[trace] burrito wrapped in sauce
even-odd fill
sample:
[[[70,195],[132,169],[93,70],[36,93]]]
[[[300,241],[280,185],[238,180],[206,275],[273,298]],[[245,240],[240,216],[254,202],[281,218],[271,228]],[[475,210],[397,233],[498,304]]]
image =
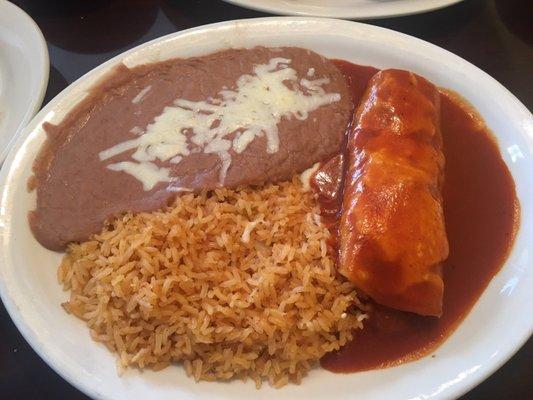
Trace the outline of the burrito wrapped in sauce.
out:
[[[441,191],[444,175],[444,159],[439,119],[440,106],[438,89],[427,80],[410,72],[398,70],[385,70],[376,74],[371,80],[355,117],[354,127],[348,140],[348,161],[339,234],[341,272],[378,303],[397,309],[432,316],[440,316],[442,312],[443,285],[441,263],[448,257],[448,245],[445,229]]]

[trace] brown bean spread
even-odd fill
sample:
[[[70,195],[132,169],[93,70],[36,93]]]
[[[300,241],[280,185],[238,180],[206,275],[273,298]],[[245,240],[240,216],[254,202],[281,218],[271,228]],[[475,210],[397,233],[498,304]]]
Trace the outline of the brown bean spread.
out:
[[[283,180],[339,152],[353,108],[344,77],[332,62],[306,49],[257,47],[252,49],[231,49],[201,57],[171,60],[131,68],[121,65],[104,78],[58,125],[44,124],[48,138],[34,165],[37,200],[36,209],[30,213],[31,228],[38,241],[49,249],[62,250],[70,241],[83,241],[101,229],[105,220],[126,212],[152,211],[166,205],[178,191],[208,189],[222,185],[230,187]],[[256,90],[269,91],[277,72],[294,78],[282,80],[290,95],[275,98],[261,106],[249,94]],[[167,112],[189,116],[191,127],[177,131],[187,142],[186,147],[161,130]],[[251,108],[249,132],[234,126],[233,132],[216,133],[218,125],[249,120],[243,111]],[[254,124],[254,113],[263,113],[276,123],[263,131]],[[227,112],[237,114],[219,118],[208,126],[193,125],[224,108]],[[149,185],[125,167],[134,167],[155,176]],[[153,142],[142,144],[139,138],[144,135]],[[146,133],[155,126],[158,130],[149,137]],[[220,146],[229,144],[234,146],[221,152]],[[295,114],[287,113],[294,104]],[[268,135],[268,128],[277,135]],[[160,136],[166,137],[155,144]]]

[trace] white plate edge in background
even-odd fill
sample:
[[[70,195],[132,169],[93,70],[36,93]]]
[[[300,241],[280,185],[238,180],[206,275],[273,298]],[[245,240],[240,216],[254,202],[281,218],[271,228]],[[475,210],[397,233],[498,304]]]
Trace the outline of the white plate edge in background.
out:
[[[303,2],[296,0],[291,1],[283,0],[222,0],[228,3],[245,8],[274,14],[298,16],[307,16],[337,18],[350,19],[373,19],[404,16],[433,11],[453,5],[464,0],[406,0],[376,1],[375,4],[356,4],[348,6],[339,5],[335,6],[328,5],[328,1],[323,1],[324,5],[301,4]]]
[[[26,48],[25,59],[39,62],[31,70],[34,75],[35,85],[31,87],[32,91],[26,94],[31,100],[28,104],[23,116],[17,121],[11,121],[11,124],[4,129],[8,130],[12,129],[13,133],[7,142],[5,147],[0,149],[0,167],[20,132],[36,113],[39,109],[43,101],[47,89],[49,74],[49,56],[46,42],[43,35],[38,26],[32,18],[16,5],[6,0],[0,0],[0,12],[5,13],[4,18],[8,16],[12,18],[16,18],[24,22],[18,26],[19,32],[26,28],[30,31],[36,45],[38,42],[39,54],[34,54],[31,48]],[[27,77],[19,77],[23,80]]]

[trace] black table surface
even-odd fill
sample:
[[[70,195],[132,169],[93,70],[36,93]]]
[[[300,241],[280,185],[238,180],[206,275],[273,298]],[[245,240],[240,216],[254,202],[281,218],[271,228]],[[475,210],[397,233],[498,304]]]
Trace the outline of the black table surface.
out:
[[[32,0],[13,1],[26,11],[38,24],[47,40],[51,61],[49,84],[43,106],[72,82],[101,63],[128,49],[163,35],[201,25],[227,20],[269,16],[266,14],[244,9],[216,0],[90,0],[83,1]],[[488,73],[504,85],[530,109],[533,103],[533,25],[531,21],[533,6],[531,0],[465,0],[459,4],[429,13],[404,17],[364,21],[368,23],[403,32],[433,43],[459,55]],[[66,382],[41,360],[18,332],[1,303],[0,304],[0,399],[88,399],[84,395]],[[493,375],[461,399],[533,399],[533,342],[531,338],[523,348]]]

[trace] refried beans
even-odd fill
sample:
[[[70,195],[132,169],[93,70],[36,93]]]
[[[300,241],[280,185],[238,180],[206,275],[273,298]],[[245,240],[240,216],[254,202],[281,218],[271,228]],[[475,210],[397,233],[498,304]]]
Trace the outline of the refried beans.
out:
[[[37,192],[36,208],[29,216],[32,232],[42,245],[53,250],[62,250],[69,242],[86,240],[91,235],[100,231],[105,221],[126,212],[152,211],[165,206],[179,191],[193,191],[221,186],[232,187],[284,180],[339,152],[354,108],[344,77],[334,64],[325,58],[309,50],[291,47],[277,48],[256,47],[251,49],[231,49],[205,56],[185,59],[175,59],[131,68],[121,65],[104,77],[88,94],[58,125],[44,124],[47,140],[34,164],[31,185]],[[265,98],[264,107],[251,97],[259,91],[268,94],[272,90],[272,99]],[[269,127],[256,126],[257,113],[268,116]],[[170,122],[184,114],[188,122],[180,120],[173,135],[167,129],[174,129]],[[222,125],[232,127],[232,132],[217,132]],[[215,118],[223,110],[233,114]],[[279,98],[273,95],[279,92],[285,94]],[[247,127],[234,125],[241,122]]]

